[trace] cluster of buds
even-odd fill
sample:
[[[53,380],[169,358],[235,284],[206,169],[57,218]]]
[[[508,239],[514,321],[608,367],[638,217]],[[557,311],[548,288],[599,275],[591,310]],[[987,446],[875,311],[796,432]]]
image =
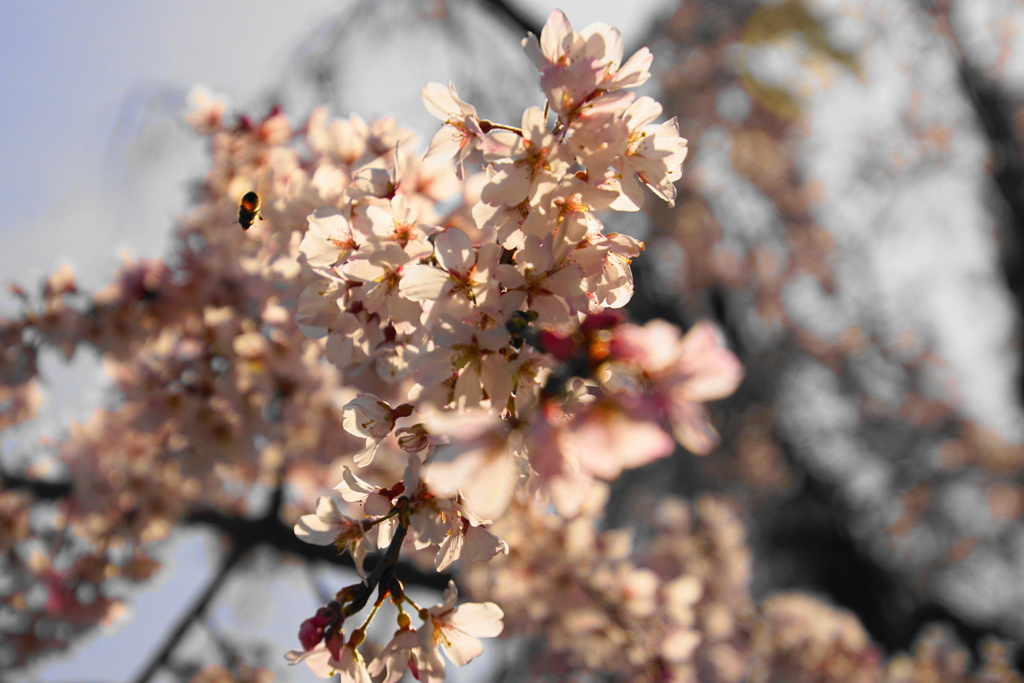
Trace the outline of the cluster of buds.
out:
[[[342,603],[334,600],[303,623],[299,635],[305,650],[289,652],[286,657],[290,663],[305,662],[316,673],[325,677],[340,674],[344,680],[368,682],[373,678],[397,682],[408,668],[419,681],[442,681],[444,677],[444,664],[438,653],[439,647],[455,665],[463,666],[483,652],[479,637],[495,637],[502,632],[502,611],[493,603],[473,603],[456,606],[458,592],[453,582],[446,589],[441,603],[428,608],[420,608],[403,592],[400,582],[396,582],[385,592],[399,610],[397,621],[398,628],[392,639],[367,666],[357,647],[365,640],[366,624],[353,630],[347,640],[342,627],[344,620]],[[411,629],[411,617],[402,607],[408,604],[423,623],[419,629]],[[356,591],[347,588],[342,599],[351,598]],[[382,598],[375,603],[371,617],[383,602]]]

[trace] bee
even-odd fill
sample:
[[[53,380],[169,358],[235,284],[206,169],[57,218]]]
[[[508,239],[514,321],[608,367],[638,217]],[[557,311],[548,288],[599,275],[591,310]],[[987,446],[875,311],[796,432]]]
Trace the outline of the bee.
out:
[[[261,214],[260,205],[260,199],[257,193],[253,191],[249,191],[241,198],[238,216],[238,222],[244,231],[250,228],[257,218],[260,220],[265,220]]]

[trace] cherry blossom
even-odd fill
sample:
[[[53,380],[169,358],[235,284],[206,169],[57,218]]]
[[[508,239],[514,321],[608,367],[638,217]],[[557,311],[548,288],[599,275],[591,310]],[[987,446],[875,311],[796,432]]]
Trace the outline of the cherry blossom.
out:
[[[713,325],[703,322],[697,324],[681,337],[678,328],[661,321],[651,321],[642,328],[628,327],[623,329],[614,345],[623,351],[623,357],[635,360],[654,384],[654,388],[665,411],[677,440],[693,453],[701,455],[709,453],[717,444],[718,436],[708,419],[701,403],[722,398],[733,393],[742,379],[743,371],[737,359],[725,346],[721,335]]]
[[[502,250],[498,244],[484,244],[476,250],[463,230],[448,228],[436,236],[434,255],[440,267],[423,264],[409,266],[405,270],[399,286],[399,293],[413,301],[432,301],[443,310],[459,315],[466,315],[475,307],[484,307],[497,301],[498,291],[493,276]]]
[[[419,631],[421,647],[425,650],[432,650],[439,646],[451,662],[463,667],[483,652],[483,647],[478,638],[483,637],[496,637],[501,634],[503,627],[502,621],[503,611],[494,603],[469,603],[456,606],[458,591],[453,581],[449,583],[449,587],[445,590],[442,603],[426,609],[423,616],[424,622]]]
[[[438,551],[435,556],[434,567],[439,571],[444,571],[460,558],[473,562],[486,562],[499,554],[508,554],[509,550],[508,544],[490,531],[484,522],[462,505],[453,505],[453,511],[446,515],[449,521],[449,527],[445,536],[439,545]]]
[[[363,211],[357,211],[357,223],[362,216],[369,224],[368,234],[370,243],[377,249],[385,248],[387,244],[393,243],[405,250],[410,261],[427,255],[431,251],[427,238],[436,230],[431,226],[418,222],[418,214],[406,195],[397,195],[385,204],[368,204]]]
[[[420,683],[439,683],[444,680],[444,665],[434,647],[424,649],[416,632],[410,628],[400,628],[368,666],[369,675],[383,683],[397,683],[408,669]]]
[[[361,394],[345,405],[342,410],[344,427],[350,434],[367,438],[367,447],[355,457],[358,465],[368,464],[382,439],[394,429],[395,419],[390,406],[372,394]]]
[[[529,107],[522,116],[522,137],[515,137],[508,149],[501,149],[500,159],[492,163],[488,184],[482,189],[481,198],[486,204],[514,206],[531,197],[540,183],[562,177],[569,168],[569,160],[564,150],[559,146],[553,133],[547,129],[543,111],[536,107]],[[499,152],[492,152],[489,156],[498,157]]]
[[[625,62],[620,32],[601,23],[576,31],[558,10],[524,47],[539,73],[534,105],[507,123],[484,120],[450,85],[427,84],[422,100],[441,125],[427,147],[394,120],[335,119],[319,106],[302,122],[276,107],[264,115],[228,117],[225,102],[193,90],[186,120],[207,139],[210,163],[194,208],[182,216],[172,259],[126,260],[109,284],[92,293],[62,267],[34,291],[12,287],[21,312],[0,324],[0,428],[30,420],[41,406],[48,354],[98,353],[118,396],[52,442],[31,466],[5,461],[0,501],[5,665],[21,666],[124,614],[120,584],[150,580],[162,565],[151,549],[184,520],[260,524],[244,545],[287,515],[297,538],[353,557],[360,572],[297,627],[300,648],[284,656],[321,676],[353,681],[444,678],[442,651],[458,666],[481,654],[481,637],[525,636],[544,650],[531,674],[552,679],[663,681],[965,679],[968,655],[942,634],[927,634],[914,654],[882,664],[880,651],[853,617],[815,597],[782,594],[756,600],[742,516],[729,497],[674,498],[654,480],[627,526],[616,482],[629,472],[674,455],[702,472],[716,464],[691,462],[717,446],[716,420],[705,405],[734,393],[744,373],[720,329],[699,320],[686,333],[664,320],[631,325],[621,311],[633,294],[633,266],[646,244],[612,230],[611,212],[638,211],[651,193],[671,206],[689,146],[679,131],[715,130],[729,139],[730,163],[760,188],[787,198],[786,209],[806,218],[806,201],[780,151],[793,128],[758,129],[746,123],[770,119],[760,99],[744,117],[717,115],[710,129],[700,121],[662,120],[664,110],[686,111],[631,91],[649,79],[653,54],[642,48]],[[744,282],[734,246],[694,234],[717,213],[697,183],[677,237],[686,253],[685,281]],[[682,98],[698,111],[729,103],[700,89],[702,73],[721,80],[724,51],[713,39],[729,13],[706,18],[688,4],[670,30],[700,32],[700,49],[682,53],[676,78],[697,87]],[[767,436],[775,415],[741,416],[725,468],[753,478],[759,466],[782,468]],[[1001,473],[1020,456],[969,429],[940,453],[960,467],[968,456],[997,462]],[[1001,525],[1021,510],[1017,481],[998,481],[985,494]],[[752,270],[770,273],[751,289],[761,306],[777,307],[778,263],[752,251]],[[412,585],[434,569],[454,578],[439,605],[421,609]],[[245,233],[229,226],[242,195],[258,191],[267,220]],[[785,261],[792,273],[823,268],[813,229]],[[988,643],[976,680],[1010,680],[1010,655]],[[265,680],[268,674],[232,661],[231,667],[207,666],[194,680]],[[670,308],[687,321],[707,304],[705,288]],[[854,330],[836,340],[815,339],[804,344],[864,349]],[[485,602],[457,605],[456,583]],[[398,631],[380,625],[397,609]],[[371,642],[382,631],[395,633],[390,643]]]
[[[494,411],[500,411],[504,405],[495,405],[495,401],[510,394],[513,382],[512,369],[503,355],[497,353],[509,343],[509,334],[505,328],[481,329],[446,315],[439,322],[433,338],[436,348],[421,355],[412,361],[415,381],[423,389],[417,394],[423,404],[452,405],[459,411],[472,409],[481,404],[486,394]]]
[[[362,303],[368,313],[377,314],[391,322],[399,332],[411,332],[417,329],[422,312],[421,304],[403,295],[400,286],[406,265],[415,260],[406,250],[396,244],[389,244],[382,248],[374,250],[362,257],[349,260],[342,269],[342,273],[348,280],[361,283],[363,287],[360,292]]]
[[[530,310],[534,310],[545,320],[555,325],[569,323],[571,314],[589,308],[589,301],[584,288],[584,272],[574,254],[571,259],[568,254],[557,262],[551,246],[534,237],[528,237],[517,254],[515,265],[503,264],[498,267],[498,277],[508,292],[508,296],[520,300]]]
[[[590,98],[615,89],[640,86],[650,78],[649,69],[653,58],[648,48],[642,48],[620,67],[623,52],[621,33],[616,29],[601,23],[592,24],[578,33],[574,32],[568,20],[559,9],[550,14],[539,39],[531,34],[523,42],[527,54],[541,72],[541,84],[553,109],[564,117],[568,117]]]
[[[325,207],[314,212],[308,216],[309,228],[298,247],[305,256],[306,261],[311,267],[319,269],[330,269],[346,260],[350,254],[359,248],[360,240],[367,238],[354,231],[349,220],[335,209]]]
[[[497,518],[505,510],[514,492],[521,469],[516,451],[516,437],[505,422],[491,412],[477,409],[459,414],[432,414],[427,417],[427,425],[433,432],[451,435],[451,443],[437,451],[425,468],[424,475],[430,482],[432,489],[445,495],[460,494],[469,510],[484,519],[491,520]]]
[[[301,540],[316,545],[333,545],[341,551],[347,551],[352,555],[359,573],[364,574],[363,563],[370,548],[362,525],[341,513],[336,503],[329,497],[324,496],[318,499],[315,513],[302,516],[295,525],[294,532]]]
[[[629,130],[628,147],[625,155],[619,157],[615,162],[622,174],[621,178],[623,197],[620,201],[628,206],[627,201],[638,207],[643,206],[643,193],[638,181],[646,185],[672,207],[676,196],[675,183],[682,175],[681,166],[687,155],[687,141],[679,136],[677,123],[675,119],[656,125],[652,123],[662,112],[661,105],[649,97],[642,97],[629,107],[623,116]]]
[[[369,517],[380,517],[386,515],[392,509],[392,497],[391,492],[371,485],[353,473],[349,467],[344,466],[342,480],[335,488],[346,502],[361,504],[364,513]]]
[[[432,140],[425,156],[445,159],[458,155],[455,164],[457,176],[461,181],[464,175],[463,163],[484,135],[475,107],[458,98],[454,85],[450,83],[447,89],[439,83],[430,83],[423,89],[423,101],[428,111],[445,123]]]
[[[224,97],[214,93],[208,88],[204,86],[195,86],[189,92],[187,98],[190,109],[187,113],[185,118],[187,123],[194,127],[199,133],[209,135],[219,130],[222,126],[227,103]]]
[[[327,640],[306,651],[289,651],[284,657],[289,664],[305,663],[315,675],[321,678],[332,678],[338,675],[343,683],[370,683],[372,679],[360,653],[352,644],[345,642],[344,631],[339,629]]]

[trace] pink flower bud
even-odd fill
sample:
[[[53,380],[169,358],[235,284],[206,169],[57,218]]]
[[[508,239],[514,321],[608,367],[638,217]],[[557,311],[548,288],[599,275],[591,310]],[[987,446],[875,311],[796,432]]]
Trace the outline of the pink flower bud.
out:
[[[317,624],[317,618],[313,617],[304,621],[300,627],[299,634],[299,639],[302,646],[305,651],[310,651],[322,640],[324,632],[324,627]]]
[[[585,320],[581,323],[580,329],[585,333],[589,333],[600,330],[610,329],[620,324],[624,321],[624,317],[619,311],[605,311],[603,312],[588,315]]]

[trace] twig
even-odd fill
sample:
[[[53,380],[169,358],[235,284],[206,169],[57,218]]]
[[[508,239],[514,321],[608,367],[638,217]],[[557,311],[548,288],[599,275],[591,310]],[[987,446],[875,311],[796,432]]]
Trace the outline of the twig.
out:
[[[389,546],[380,560],[367,578],[362,591],[353,601],[344,607],[344,616],[350,616],[359,612],[365,605],[375,589],[389,571],[392,577],[398,563],[398,559],[408,528],[405,524],[400,524],[397,528]]]
[[[154,656],[142,674],[136,679],[137,683],[146,683],[150,681],[156,672],[167,664],[170,656],[194,622],[202,616],[230,573],[246,551],[240,545],[233,545],[231,550],[206,588],[190,609],[185,612],[159,651]]]

